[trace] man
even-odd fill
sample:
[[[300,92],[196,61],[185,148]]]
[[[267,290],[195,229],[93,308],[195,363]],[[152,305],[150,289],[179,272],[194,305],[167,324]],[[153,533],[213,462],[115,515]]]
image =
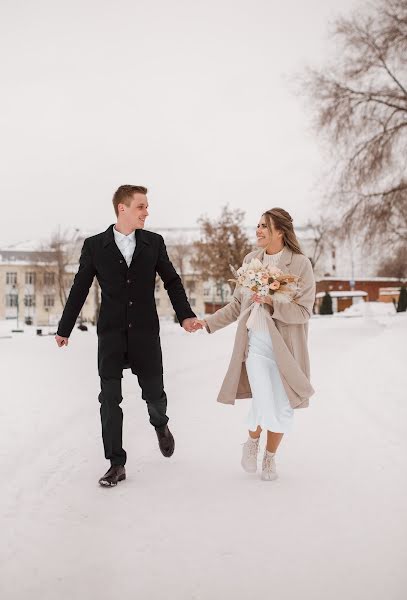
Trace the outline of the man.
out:
[[[99,482],[101,486],[114,486],[125,478],[126,453],[122,446],[122,430],[123,414],[120,405],[122,400],[121,383],[124,368],[129,368],[137,375],[143,398],[146,402],[151,424],[155,427],[161,453],[168,458],[174,453],[174,439],[168,427],[167,400],[164,389],[162,358],[159,334],[159,325],[154,296],[156,273],[162,279],[180,324],[186,331],[191,332],[201,328],[189,304],[181,280],[169,259],[163,239],[160,235],[143,230],[148,211],[147,189],[141,186],[123,185],[114,193],[113,200],[117,221],[104,232],[85,239],[80,259],[79,269],[76,275],[59,324],[56,339],[59,347],[68,346],[68,340],[95,276],[101,286],[102,300],[97,326],[98,342],[98,367],[101,384],[99,399],[105,457],[112,465]]]

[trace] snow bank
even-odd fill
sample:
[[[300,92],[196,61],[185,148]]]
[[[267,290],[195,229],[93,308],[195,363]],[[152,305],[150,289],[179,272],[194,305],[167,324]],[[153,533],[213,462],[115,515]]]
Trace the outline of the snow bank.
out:
[[[294,431],[283,441],[277,460],[280,478],[270,483],[244,473],[239,465],[249,401],[241,400],[234,407],[217,404],[215,399],[230,357],[235,329],[234,325],[211,336],[203,332],[189,335],[176,324],[165,323],[162,338],[170,421],[177,447],[171,460],[161,457],[135,377],[126,372],[123,379],[124,441],[128,453],[127,480],[115,489],[100,489],[96,480],[106,470],[100,434],[95,331],[73,333],[68,348],[58,349],[52,337],[22,334],[0,339],[1,391],[0,416],[0,463],[2,478],[0,509],[2,515],[0,597],[6,600],[135,600],[218,600],[246,600],[255,596],[286,600],[401,600],[405,597],[407,537],[406,519],[407,421],[405,349],[407,314],[388,318],[385,327],[364,319],[311,319],[310,338],[313,384],[317,391],[309,409],[296,411]]]
[[[374,317],[391,316],[396,315],[396,310],[392,302],[361,302],[351,306],[347,308],[343,311],[335,314],[335,316],[340,317]]]

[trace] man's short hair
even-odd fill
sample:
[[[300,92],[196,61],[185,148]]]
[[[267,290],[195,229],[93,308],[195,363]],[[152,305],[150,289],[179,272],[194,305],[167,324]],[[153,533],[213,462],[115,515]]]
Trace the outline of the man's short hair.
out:
[[[146,195],[148,191],[146,187],[141,186],[127,185],[123,185],[118,188],[114,194],[113,199],[113,206],[117,217],[118,215],[118,205],[121,203],[129,206],[133,198],[134,194],[138,193]]]

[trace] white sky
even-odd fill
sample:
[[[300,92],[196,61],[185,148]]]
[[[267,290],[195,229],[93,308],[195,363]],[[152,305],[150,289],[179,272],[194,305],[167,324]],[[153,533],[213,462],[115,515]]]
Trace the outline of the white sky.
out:
[[[355,0],[328,0],[286,1],[262,0],[164,0],[78,1],[38,0],[34,2],[0,1],[0,80],[2,84],[0,99],[0,196],[2,208],[0,243],[9,243],[48,236],[56,227],[76,227],[88,231],[102,231],[115,220],[110,197],[123,182],[148,186],[151,214],[146,228],[192,226],[203,212],[215,218],[224,203],[246,210],[246,224],[255,224],[261,212],[275,205],[288,209],[298,225],[306,220],[318,204],[318,192],[315,186],[325,163],[310,125],[310,114],[303,99],[292,94],[293,81],[306,65],[322,63],[332,45],[328,41],[329,22],[340,12],[346,14],[361,3]]]

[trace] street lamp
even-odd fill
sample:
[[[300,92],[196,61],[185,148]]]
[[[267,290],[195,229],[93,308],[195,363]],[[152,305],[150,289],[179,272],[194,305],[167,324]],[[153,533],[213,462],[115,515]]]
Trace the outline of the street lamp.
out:
[[[16,320],[17,322],[16,327],[18,330],[19,326],[19,301],[18,288],[16,284],[12,284],[12,289],[17,291],[16,292],[15,297],[16,295],[16,310],[17,308],[16,315]]]

